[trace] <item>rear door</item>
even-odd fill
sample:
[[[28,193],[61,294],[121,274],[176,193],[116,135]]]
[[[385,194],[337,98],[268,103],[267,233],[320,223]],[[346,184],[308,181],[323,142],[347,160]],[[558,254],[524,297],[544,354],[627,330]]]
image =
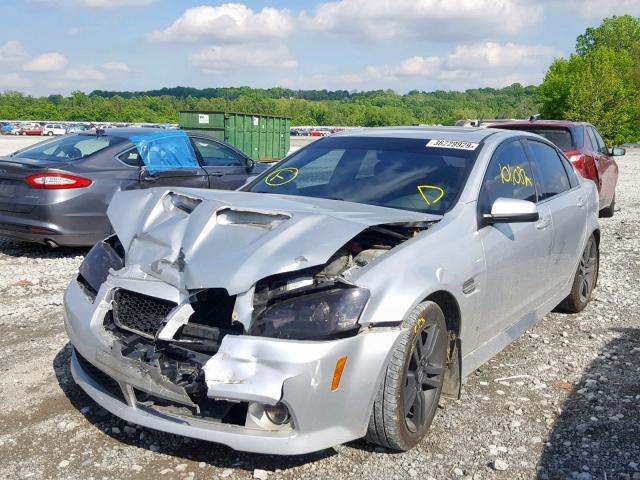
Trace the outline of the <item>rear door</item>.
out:
[[[220,142],[210,138],[195,136],[191,136],[192,142],[200,163],[208,175],[208,188],[229,190],[233,190],[243,185],[251,174],[249,169],[252,165],[248,163],[248,158],[239,152]]]
[[[618,174],[617,164],[609,154],[609,151],[604,141],[596,129],[591,126],[586,126],[589,134],[595,144],[594,151],[594,157],[596,161],[596,165],[600,181],[599,189],[600,197],[600,207],[601,209],[609,206],[613,198]]]
[[[566,285],[567,280],[573,277],[575,263],[580,253],[586,231],[587,201],[572,168],[567,160],[554,148],[540,141],[529,139],[526,142],[537,183],[538,197],[538,208],[546,207],[550,209],[553,226],[553,231],[550,255],[548,264],[549,286],[553,291]]]
[[[550,212],[546,204],[538,207],[540,217],[537,222],[511,223],[501,223],[485,226],[477,231],[485,252],[486,271],[483,292],[483,303],[491,307],[485,309],[481,325],[479,344],[490,339],[536,309],[541,304],[549,289],[547,269],[553,229]],[[497,148],[487,169],[478,201],[479,215],[490,213],[493,202],[498,198],[513,198],[535,202],[537,198],[534,176],[522,140],[508,140]]]

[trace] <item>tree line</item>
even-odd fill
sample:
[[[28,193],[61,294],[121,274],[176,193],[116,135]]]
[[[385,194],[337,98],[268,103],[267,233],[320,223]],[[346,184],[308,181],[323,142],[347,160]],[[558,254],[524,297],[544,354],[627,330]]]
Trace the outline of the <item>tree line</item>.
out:
[[[178,87],[139,92],[119,92],[96,90],[88,94],[77,91],[68,96],[35,97],[10,90],[0,94],[0,118],[139,123],[177,123],[179,110],[231,111],[291,116],[293,125],[335,125],[372,127],[390,125],[433,124],[450,125],[461,119],[526,118],[538,112],[542,118],[588,121],[594,124],[610,144],[640,140],[640,19],[628,15],[605,19],[600,26],[589,28],[576,40],[576,52],[567,59],[555,59],[539,87],[516,84],[500,89],[487,88],[471,89],[462,92],[441,90],[429,92],[414,90],[402,95],[390,90],[359,91],[297,90],[281,88],[257,89],[246,87],[206,88]]]
[[[69,96],[54,95],[38,98],[16,92],[0,93],[0,118],[9,119],[29,118],[34,119],[85,121],[177,123],[179,110],[198,110],[231,111],[280,115],[291,117],[293,125],[316,125],[373,126],[419,124],[451,124],[462,118],[519,118],[536,113],[538,106],[536,102],[536,87],[515,84],[502,89],[485,88],[456,92],[437,91],[433,92],[414,91],[401,95],[389,90],[357,93],[320,91],[290,91],[283,89],[254,89],[247,87],[196,91],[190,88],[183,89],[186,96],[164,94],[165,90],[180,94],[184,87],[147,92],[74,92]],[[315,101],[306,97],[317,97],[326,97]],[[335,96],[343,97],[339,99],[330,99]]]

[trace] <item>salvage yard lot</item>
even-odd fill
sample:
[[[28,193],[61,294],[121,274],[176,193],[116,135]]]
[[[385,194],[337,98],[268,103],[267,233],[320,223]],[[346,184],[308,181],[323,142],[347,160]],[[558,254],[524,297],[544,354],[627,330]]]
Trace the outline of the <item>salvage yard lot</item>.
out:
[[[621,174],[616,200],[619,209],[612,219],[602,219],[601,269],[599,283],[589,307],[578,316],[553,313],[466,380],[461,401],[443,400],[429,436],[413,450],[400,454],[369,446],[361,441],[300,457],[275,457],[235,452],[223,446],[178,437],[127,424],[98,407],[74,384],[69,369],[70,348],[63,328],[62,295],[87,250],[51,249],[0,238],[0,473],[0,478],[143,478],[266,478],[275,479],[314,478],[459,478],[488,479],[543,478],[614,479],[640,479],[640,316],[637,310],[640,285],[640,150],[619,159]]]

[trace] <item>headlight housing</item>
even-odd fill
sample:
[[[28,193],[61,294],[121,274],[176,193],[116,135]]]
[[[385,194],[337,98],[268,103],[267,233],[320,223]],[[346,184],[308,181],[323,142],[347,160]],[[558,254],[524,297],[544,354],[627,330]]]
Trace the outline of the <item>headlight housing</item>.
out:
[[[369,298],[369,290],[362,288],[340,288],[303,295],[276,303],[265,310],[252,324],[248,333],[251,335],[283,339],[314,340],[337,338],[353,334],[359,329],[358,320]]]
[[[94,298],[100,287],[105,281],[111,268],[118,270],[124,267],[124,253],[118,237],[114,235],[95,244],[85,257],[79,268],[79,275],[78,280]]]

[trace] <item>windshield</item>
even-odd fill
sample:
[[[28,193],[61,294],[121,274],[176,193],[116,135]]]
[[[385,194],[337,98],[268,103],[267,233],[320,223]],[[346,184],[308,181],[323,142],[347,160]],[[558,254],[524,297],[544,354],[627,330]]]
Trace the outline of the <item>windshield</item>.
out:
[[[295,154],[243,189],[247,191],[333,199],[436,214],[442,214],[452,207],[463,187],[480,147],[476,143],[458,142],[448,142],[452,144],[465,144],[460,148],[453,146],[444,147],[428,145],[438,141],[423,139],[356,137],[329,137],[313,143],[306,148]]]
[[[13,158],[26,158],[38,160],[57,161],[65,162],[73,160],[77,160],[85,158],[109,147],[124,141],[122,138],[109,136],[83,135],[71,135],[39,144],[21,151],[15,154]]]

